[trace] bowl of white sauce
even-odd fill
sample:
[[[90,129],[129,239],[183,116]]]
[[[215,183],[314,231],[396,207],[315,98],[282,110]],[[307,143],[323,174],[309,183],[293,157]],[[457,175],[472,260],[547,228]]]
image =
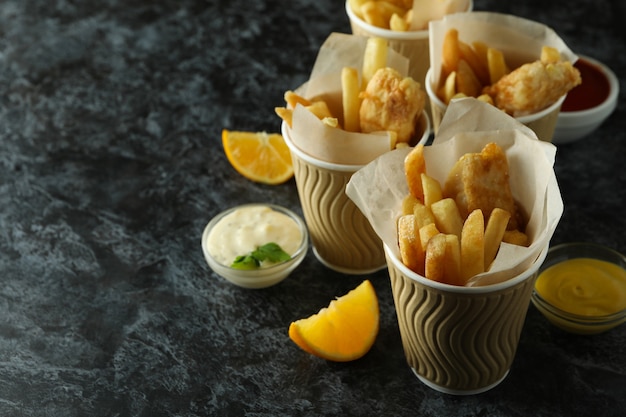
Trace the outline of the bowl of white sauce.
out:
[[[265,288],[281,282],[301,263],[307,253],[309,238],[306,226],[302,218],[289,209],[271,204],[253,203],[234,207],[217,214],[206,226],[202,235],[202,250],[209,267],[217,274],[235,285],[246,288]]]

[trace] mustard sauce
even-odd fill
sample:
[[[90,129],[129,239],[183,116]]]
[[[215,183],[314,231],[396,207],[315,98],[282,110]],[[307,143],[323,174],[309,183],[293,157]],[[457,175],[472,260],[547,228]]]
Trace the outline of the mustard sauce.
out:
[[[551,266],[541,273],[536,281],[535,288],[541,297],[554,306],[564,311],[581,316],[602,316],[616,313],[626,308],[626,270],[617,265],[604,261],[588,258],[574,258]]]

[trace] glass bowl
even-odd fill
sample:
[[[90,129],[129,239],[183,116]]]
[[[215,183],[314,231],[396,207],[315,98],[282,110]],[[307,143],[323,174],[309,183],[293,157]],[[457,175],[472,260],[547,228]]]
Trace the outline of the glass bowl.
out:
[[[542,313],[549,322],[566,331],[577,334],[595,334],[604,332],[626,322],[626,256],[612,249],[593,243],[576,242],[557,245],[550,249],[546,258],[539,271],[539,276],[532,294],[531,299],[536,308]],[[572,291],[577,295],[568,310],[576,310],[585,305],[607,302],[610,297],[619,307],[612,313],[589,312],[585,314],[575,314],[558,307],[552,302],[553,298],[544,291],[542,296],[538,290],[541,274],[549,268],[565,261],[582,258],[603,261],[622,269],[624,273],[618,269],[603,276],[610,277],[611,289],[597,287],[599,281],[607,282],[594,271],[590,273],[578,274],[581,280],[558,286],[559,294],[566,294],[571,295]],[[583,268],[577,267],[578,272]],[[549,278],[554,280],[554,275]]]
[[[305,223],[300,216],[288,209],[277,205],[269,204],[254,203],[234,207],[224,211],[215,216],[206,226],[202,235],[202,247],[205,259],[211,269],[217,274],[232,283],[240,287],[256,289],[269,287],[277,284],[285,279],[303,260],[307,252],[309,238],[307,229]],[[239,209],[254,206],[264,206],[289,217],[296,225],[300,232],[301,238],[297,248],[289,260],[260,268],[248,270],[236,269],[219,262],[209,250],[208,240],[215,225],[228,215]],[[234,238],[231,235],[222,235],[222,239]]]

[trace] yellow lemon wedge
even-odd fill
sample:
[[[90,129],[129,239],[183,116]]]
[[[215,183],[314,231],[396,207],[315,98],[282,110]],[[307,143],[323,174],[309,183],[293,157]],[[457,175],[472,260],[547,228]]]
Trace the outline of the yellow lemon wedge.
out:
[[[222,134],[222,141],[225,153],[229,162],[238,173],[255,182],[274,185],[284,183],[293,176],[293,169],[290,151],[281,135],[276,133],[256,132],[234,131],[223,129]]]
[[[289,338],[304,351],[330,361],[343,362],[359,359],[367,353],[373,345],[379,330],[379,305],[376,293],[370,281],[366,279],[357,287],[346,294],[330,302],[328,306],[321,309],[318,313],[306,318],[295,321],[290,324],[289,331]]]

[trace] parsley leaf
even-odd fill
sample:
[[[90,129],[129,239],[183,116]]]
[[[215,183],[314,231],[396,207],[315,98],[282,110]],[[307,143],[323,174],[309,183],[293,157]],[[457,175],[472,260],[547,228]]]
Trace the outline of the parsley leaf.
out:
[[[258,269],[263,261],[267,260],[274,263],[290,260],[291,256],[284,251],[279,245],[273,242],[271,242],[264,245],[260,246],[249,254],[237,256],[231,265],[232,268],[246,270]]]

